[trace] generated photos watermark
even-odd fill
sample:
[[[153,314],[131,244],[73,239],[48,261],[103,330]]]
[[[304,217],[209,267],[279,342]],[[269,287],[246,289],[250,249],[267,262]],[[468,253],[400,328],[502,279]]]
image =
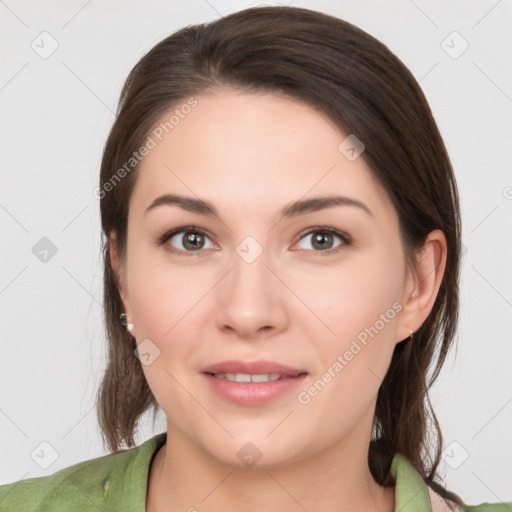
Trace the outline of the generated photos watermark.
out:
[[[162,141],[165,135],[170,133],[199,103],[194,97],[190,97],[187,102],[183,104],[178,108],[173,110],[168,120],[159,124],[146,139],[142,146],[129,157],[122,167],[121,167],[100,187],[95,188],[93,192],[94,197],[100,200],[104,198],[107,193],[112,191],[120,181],[124,178],[141,163],[144,158]]]
[[[306,390],[299,392],[297,396],[298,401],[303,405],[309,404],[313,398],[317,396],[353,359],[367,344],[369,340],[374,338],[403,308],[402,304],[396,302],[384,313],[380,314],[379,319],[371,326],[367,327],[358,334],[356,338],[352,340],[350,347],[342,355],[338,355],[336,359],[322,375],[322,376],[318,379]]]

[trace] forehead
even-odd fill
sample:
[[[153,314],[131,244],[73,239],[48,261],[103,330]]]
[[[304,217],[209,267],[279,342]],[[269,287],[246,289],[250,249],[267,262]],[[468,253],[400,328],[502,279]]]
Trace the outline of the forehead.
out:
[[[391,207],[391,203],[362,158],[349,161],[339,147],[346,137],[331,121],[308,105],[272,94],[251,94],[232,91],[223,91],[195,96],[195,107],[181,109],[187,102],[188,98],[161,116],[150,135],[155,144],[141,164],[130,208],[145,209],[157,195],[172,192],[205,198],[227,212],[229,207],[243,208],[244,214],[260,215],[265,211],[276,210],[286,203],[305,196],[331,195],[337,193],[372,203],[377,211]]]

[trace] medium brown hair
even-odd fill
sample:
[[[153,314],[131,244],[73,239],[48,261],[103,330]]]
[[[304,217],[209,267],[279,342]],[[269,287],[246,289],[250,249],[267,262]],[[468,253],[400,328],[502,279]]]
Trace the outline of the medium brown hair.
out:
[[[145,379],[140,362],[134,355],[135,340],[119,322],[123,311],[118,278],[111,266],[108,237],[114,231],[121,261],[125,259],[129,201],[137,175],[138,165],[114,182],[113,177],[142,145],[161,116],[193,96],[197,96],[211,88],[231,88],[245,92],[268,92],[282,95],[309,105],[326,116],[345,134],[354,134],[366,145],[362,157],[377,179],[386,189],[397,211],[406,260],[414,266],[414,253],[421,248],[430,232],[438,228],[446,235],[447,259],[445,273],[432,311],[414,335],[414,342],[404,340],[396,345],[389,369],[379,389],[374,420],[375,439],[371,442],[369,458],[371,473],[381,485],[392,485],[388,472],[394,453],[402,453],[430,485],[452,500],[461,500],[434,482],[443,447],[442,434],[429,400],[428,390],[438,375],[456,334],[459,300],[460,233],[459,202],[455,179],[446,149],[424,94],[411,73],[386,46],[362,30],[336,17],[302,8],[280,7],[258,7],[240,11],[212,22],[183,28],[158,43],[133,67],[122,89],[117,115],[104,149],[100,178],[100,202],[103,237],[105,321],[108,339],[108,365],[98,393],[98,415],[104,441],[113,452],[123,444],[134,446],[134,433],[141,415],[152,407],[156,415],[158,405]]]

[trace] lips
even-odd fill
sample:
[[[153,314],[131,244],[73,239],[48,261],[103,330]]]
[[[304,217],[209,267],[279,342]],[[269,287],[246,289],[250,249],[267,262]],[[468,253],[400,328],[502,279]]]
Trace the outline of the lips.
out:
[[[308,377],[308,372],[279,363],[271,361],[225,361],[204,368],[202,374],[209,388],[219,397],[226,401],[241,406],[262,406],[280,397],[292,400],[292,392],[302,385]]]
[[[292,377],[296,377],[303,374],[307,374],[307,370],[295,368],[277,362],[264,360],[255,361],[251,362],[247,361],[228,360],[205,367],[202,372],[214,375],[217,374],[248,374],[252,375],[271,374],[278,374],[282,376]]]

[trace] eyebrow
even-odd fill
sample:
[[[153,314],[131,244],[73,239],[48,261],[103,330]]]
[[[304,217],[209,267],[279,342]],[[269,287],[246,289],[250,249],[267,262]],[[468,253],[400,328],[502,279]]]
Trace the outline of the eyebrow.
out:
[[[279,219],[294,217],[304,214],[338,206],[350,206],[359,208],[371,216],[373,215],[369,208],[363,203],[357,200],[348,197],[340,196],[323,196],[304,200],[297,200],[287,205],[281,210]],[[145,211],[144,215],[155,208],[166,205],[169,206],[177,206],[187,211],[194,213],[211,217],[214,216],[218,217],[218,213],[215,207],[209,202],[204,200],[173,194],[166,194],[156,198]]]

